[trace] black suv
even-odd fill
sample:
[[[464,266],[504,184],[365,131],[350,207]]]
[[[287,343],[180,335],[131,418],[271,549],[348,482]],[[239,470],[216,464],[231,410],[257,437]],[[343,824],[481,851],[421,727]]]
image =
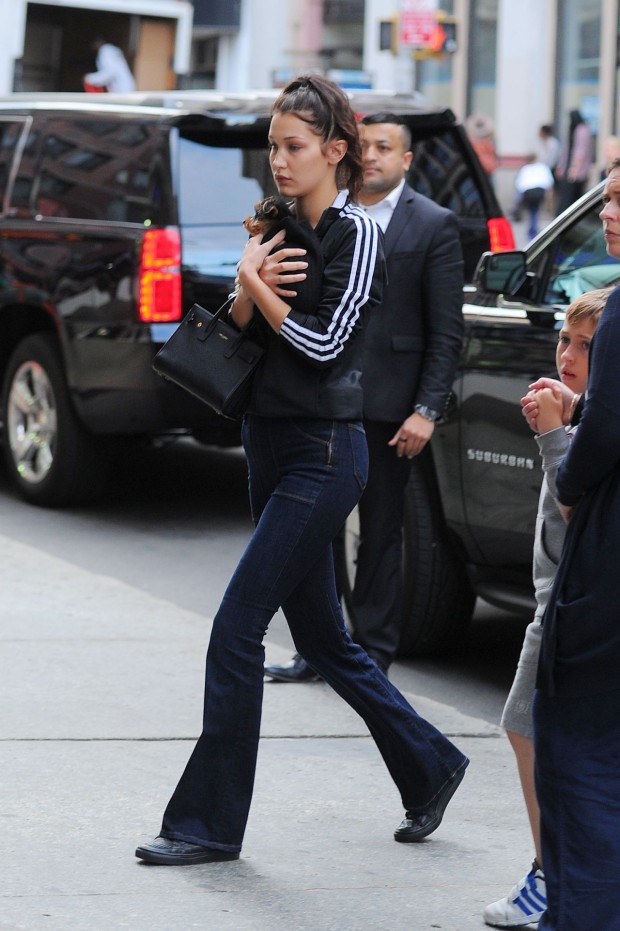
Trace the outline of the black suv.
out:
[[[466,335],[451,406],[434,433],[428,460],[417,462],[409,489],[409,512],[406,526],[407,606],[401,653],[422,653],[453,646],[469,624],[476,594],[501,608],[531,613],[534,607],[532,581],[532,550],[538,498],[542,475],[537,445],[521,413],[519,399],[526,393],[528,384],[543,374],[555,377],[555,348],[567,305],[583,292],[620,282],[620,264],[608,256],[600,218],[602,183],[595,187],[538,235],[525,250],[483,255],[472,285],[466,288],[464,311]]]
[[[153,373],[152,357],[194,301],[215,310],[229,294],[246,235],[241,223],[256,202],[273,189],[265,145],[273,93],[228,96],[203,91],[158,95],[14,95],[0,100],[0,376],[4,455],[12,482],[28,501],[44,505],[61,505],[86,499],[101,491],[117,439],[188,433],[208,444],[238,444],[239,425],[220,417]],[[415,187],[458,214],[469,272],[485,248],[510,248],[512,234],[464,132],[450,111],[433,109],[408,95],[352,94],[353,106],[360,115],[389,108],[403,115],[410,125],[416,146],[410,179]]]

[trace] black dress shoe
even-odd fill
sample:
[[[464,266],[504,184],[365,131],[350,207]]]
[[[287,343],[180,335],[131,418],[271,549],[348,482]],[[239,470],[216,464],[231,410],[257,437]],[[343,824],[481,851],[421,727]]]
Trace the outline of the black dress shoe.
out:
[[[441,822],[446,808],[450,800],[455,793],[463,778],[469,761],[467,759],[454,774],[434,802],[432,806],[422,813],[418,813],[407,811],[406,816],[394,833],[395,841],[407,843],[414,843],[420,841],[436,830]]]
[[[219,850],[181,841],[172,840],[159,835],[151,842],[138,846],[135,852],[136,857],[148,863],[163,865],[186,865],[235,860],[239,859],[239,853]]]
[[[320,681],[321,677],[310,667],[300,654],[295,654],[290,662],[284,665],[266,665],[264,668],[264,674],[274,680],[284,682],[309,682]]]

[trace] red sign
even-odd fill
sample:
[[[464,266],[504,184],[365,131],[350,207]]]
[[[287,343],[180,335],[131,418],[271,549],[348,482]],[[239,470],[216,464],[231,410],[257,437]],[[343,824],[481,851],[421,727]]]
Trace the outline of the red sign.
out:
[[[436,19],[434,13],[403,12],[400,19],[399,40],[400,44],[416,48],[423,48],[427,47],[430,41],[434,30],[436,26]]]

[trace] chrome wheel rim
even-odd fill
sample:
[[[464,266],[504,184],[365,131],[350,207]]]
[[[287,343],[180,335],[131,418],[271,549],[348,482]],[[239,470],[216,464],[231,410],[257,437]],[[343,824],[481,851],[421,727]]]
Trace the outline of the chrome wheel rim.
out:
[[[7,404],[7,425],[8,439],[15,467],[21,479],[28,484],[38,484],[46,478],[53,464],[57,430],[57,413],[55,397],[51,383],[45,370],[37,362],[27,361],[18,368],[12,381]]]

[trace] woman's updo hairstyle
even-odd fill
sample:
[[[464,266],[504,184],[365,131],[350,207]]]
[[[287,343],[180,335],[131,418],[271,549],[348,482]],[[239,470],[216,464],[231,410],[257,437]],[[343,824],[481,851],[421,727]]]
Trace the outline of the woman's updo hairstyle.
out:
[[[314,74],[297,77],[286,85],[274,103],[271,113],[292,113],[308,124],[325,144],[335,140],[344,140],[347,144],[347,152],[337,167],[336,181],[339,189],[347,188],[353,200],[356,200],[362,184],[363,175],[360,140],[355,115],[346,94],[338,85],[321,75]]]

